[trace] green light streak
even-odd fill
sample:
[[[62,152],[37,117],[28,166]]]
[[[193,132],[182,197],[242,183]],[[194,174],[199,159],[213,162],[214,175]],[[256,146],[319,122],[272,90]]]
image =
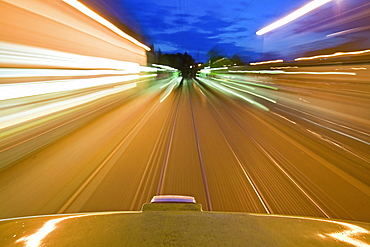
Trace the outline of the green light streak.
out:
[[[222,83],[221,84],[231,88],[237,90],[248,93],[257,97],[264,99],[273,103],[276,103],[276,101],[261,95],[248,91],[238,88]]]
[[[238,83],[227,81],[225,79],[225,82],[236,85],[242,87],[246,88],[250,90],[255,90],[255,88],[249,86],[243,85],[242,85]]]
[[[266,85],[250,82],[236,80],[232,80],[228,79],[227,80],[228,81],[240,83],[247,84],[259,87],[261,87],[274,90],[278,90],[278,88]],[[213,78],[211,79],[222,81],[221,79]],[[222,79],[225,81],[226,79]]]
[[[227,92],[244,100],[251,104],[256,106],[262,109],[262,110],[269,111],[269,110],[270,109],[265,106],[244,96],[237,93],[222,86],[214,83],[210,81],[201,80],[205,83],[221,91],[222,92]]]

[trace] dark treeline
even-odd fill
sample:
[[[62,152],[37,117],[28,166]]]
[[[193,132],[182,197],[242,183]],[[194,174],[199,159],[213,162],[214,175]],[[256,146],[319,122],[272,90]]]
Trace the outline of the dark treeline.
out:
[[[239,55],[236,54],[231,57],[227,57],[217,50],[212,48],[207,54],[209,58],[207,62],[203,63],[200,63],[187,53],[162,53],[161,50],[155,51],[152,45],[151,51],[147,53],[148,61],[149,65],[153,64],[157,64],[166,65],[180,70],[184,77],[194,77],[199,69],[206,67],[211,67],[211,68],[227,66],[237,66],[246,64],[242,60]]]
[[[148,64],[157,64],[166,65],[174,68],[179,69],[184,77],[193,77],[197,71],[193,71],[193,68],[195,68],[197,64],[191,55],[187,54],[186,52],[182,54],[183,53],[177,53],[173,54],[167,53],[162,53],[160,50],[156,52],[154,51],[149,52],[148,57]]]

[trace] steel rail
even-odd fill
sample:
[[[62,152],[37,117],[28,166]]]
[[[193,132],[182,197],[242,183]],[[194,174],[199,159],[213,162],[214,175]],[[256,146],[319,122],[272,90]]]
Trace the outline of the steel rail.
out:
[[[202,156],[202,154],[200,144],[199,137],[194,110],[192,97],[190,96],[189,95],[192,115],[192,121],[194,129],[195,136],[197,148],[198,156],[199,161],[202,175],[203,184],[205,191],[206,199],[207,203],[208,211],[212,211],[213,209],[209,191],[209,187],[208,185],[206,171]],[[188,84],[187,87],[189,94],[190,95],[190,90]]]

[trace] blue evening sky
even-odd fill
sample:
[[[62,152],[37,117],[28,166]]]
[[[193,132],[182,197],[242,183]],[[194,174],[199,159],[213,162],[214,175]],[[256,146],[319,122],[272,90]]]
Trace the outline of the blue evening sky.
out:
[[[261,36],[255,35],[256,31],[286,15],[309,2],[309,0],[199,0],[92,0],[104,2],[106,9],[133,29],[140,31],[148,38],[148,44],[153,44],[156,51],[160,49],[163,53],[182,53],[187,52],[200,62],[207,60],[207,53],[210,49],[215,48],[225,55],[230,56],[238,54],[251,60],[263,59],[262,53],[270,53],[269,57],[278,59],[297,56],[305,50],[325,48],[349,41],[342,37],[328,38],[328,34],[357,27],[338,22],[336,18],[340,18],[351,9],[368,4],[369,0],[335,0],[322,6],[318,9],[286,26],[281,27],[275,31]]]

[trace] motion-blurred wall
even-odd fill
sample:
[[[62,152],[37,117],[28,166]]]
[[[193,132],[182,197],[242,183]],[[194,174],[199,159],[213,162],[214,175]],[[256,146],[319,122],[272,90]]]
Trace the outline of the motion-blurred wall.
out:
[[[30,46],[83,55],[106,58],[137,63],[141,65],[146,65],[147,59],[145,49],[120,36],[94,20],[62,1],[52,0],[0,0],[0,41],[8,43]],[[0,66],[5,67],[33,67],[30,65],[24,66],[10,62],[2,61]]]

